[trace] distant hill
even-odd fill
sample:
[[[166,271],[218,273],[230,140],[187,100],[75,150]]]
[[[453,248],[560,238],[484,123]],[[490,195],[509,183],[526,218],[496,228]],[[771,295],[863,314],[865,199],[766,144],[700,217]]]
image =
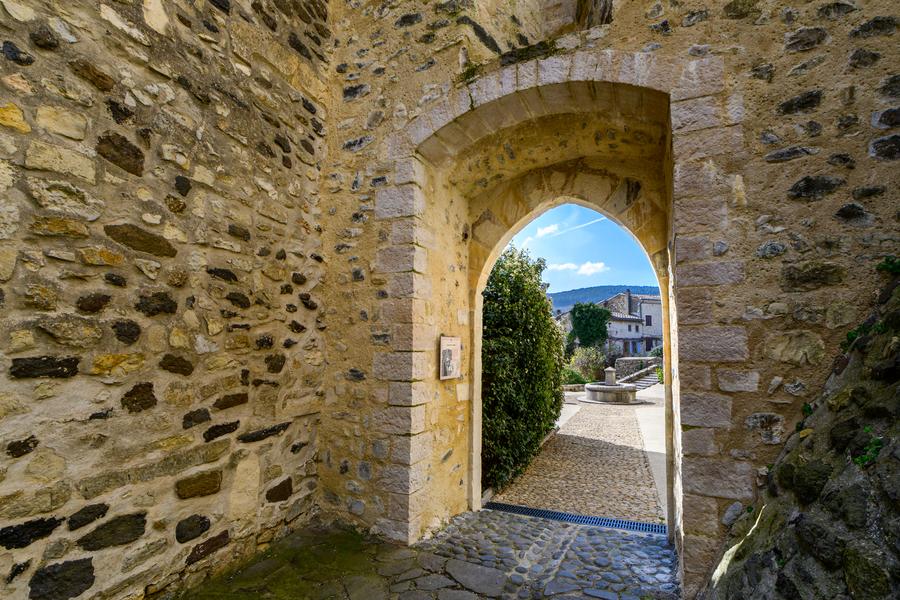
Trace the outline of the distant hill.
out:
[[[605,285],[558,292],[547,294],[553,303],[554,313],[558,310],[565,312],[571,309],[576,303],[599,302],[630,289],[633,294],[659,295],[659,288],[654,286]]]

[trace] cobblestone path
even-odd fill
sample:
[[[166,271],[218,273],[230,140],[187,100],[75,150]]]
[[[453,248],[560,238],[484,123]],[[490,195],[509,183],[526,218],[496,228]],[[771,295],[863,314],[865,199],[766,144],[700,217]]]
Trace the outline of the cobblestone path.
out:
[[[582,403],[580,410],[547,442],[522,476],[492,500],[499,502],[584,515],[610,517],[652,523],[663,522],[665,517],[659,502],[653,477],[646,457],[642,449],[642,441],[634,407]]]
[[[571,524],[487,510],[458,516],[436,536],[409,549],[371,540],[352,532],[311,528],[291,534],[235,573],[205,582],[182,597],[197,600],[323,600],[474,600],[480,598],[527,599],[553,598],[560,600],[595,598],[610,600],[676,600],[679,596],[676,580],[676,559],[664,536],[635,533]]]

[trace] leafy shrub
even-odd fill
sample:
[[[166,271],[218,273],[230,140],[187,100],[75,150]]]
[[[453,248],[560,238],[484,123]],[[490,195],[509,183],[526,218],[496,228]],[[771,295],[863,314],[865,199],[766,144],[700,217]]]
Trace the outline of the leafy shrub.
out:
[[[568,362],[571,358],[575,351],[577,347],[577,342],[576,337],[574,331],[571,331],[567,334],[566,339],[564,355],[566,361]]]
[[[658,381],[660,384],[664,383],[664,370],[660,366],[656,367],[655,371]]]
[[[588,383],[588,380],[583,377],[580,373],[567,366],[563,369],[563,373],[562,377],[564,385],[576,385]]]
[[[654,348],[650,351],[650,356],[659,358],[663,358],[663,345],[662,347],[661,345]]]
[[[541,259],[532,260],[525,251],[512,248],[504,252],[492,270],[484,293],[483,321],[482,380],[483,421],[482,426],[482,485],[501,489],[522,472],[539,449],[541,441],[552,429],[561,412],[563,401],[562,386],[564,337],[552,316],[552,309],[541,278],[546,263]]]
[[[593,303],[576,303],[571,311],[572,331],[577,339],[580,346],[602,346],[608,338],[608,325],[612,315],[608,309]]]
[[[873,431],[872,426],[865,426],[864,431],[872,436],[860,455],[854,457],[852,461],[859,466],[864,468],[875,462],[881,450],[884,446],[884,438],[872,435]]]
[[[578,347],[575,351],[568,367],[576,371],[589,381],[598,381],[604,378],[604,370],[606,363],[606,358],[602,352],[597,347]]]
[[[900,275],[900,259],[894,256],[887,256],[882,262],[877,265],[876,269],[889,274],[890,275]]]

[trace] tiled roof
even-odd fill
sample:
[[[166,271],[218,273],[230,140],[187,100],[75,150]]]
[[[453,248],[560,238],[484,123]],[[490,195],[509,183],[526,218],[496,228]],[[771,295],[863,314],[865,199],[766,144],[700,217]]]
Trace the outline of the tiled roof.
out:
[[[642,322],[643,321],[640,316],[632,315],[616,312],[612,312],[612,318],[615,320],[621,320]]]

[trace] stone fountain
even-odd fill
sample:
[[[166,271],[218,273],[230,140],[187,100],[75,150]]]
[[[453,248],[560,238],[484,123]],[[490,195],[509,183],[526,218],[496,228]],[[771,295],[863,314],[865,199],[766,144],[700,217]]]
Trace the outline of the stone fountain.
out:
[[[610,367],[605,369],[605,378],[604,382],[598,382],[585,385],[585,390],[587,394],[587,400],[597,402],[623,404],[633,404],[637,403],[636,394],[636,386],[632,384],[617,383],[615,368]]]

